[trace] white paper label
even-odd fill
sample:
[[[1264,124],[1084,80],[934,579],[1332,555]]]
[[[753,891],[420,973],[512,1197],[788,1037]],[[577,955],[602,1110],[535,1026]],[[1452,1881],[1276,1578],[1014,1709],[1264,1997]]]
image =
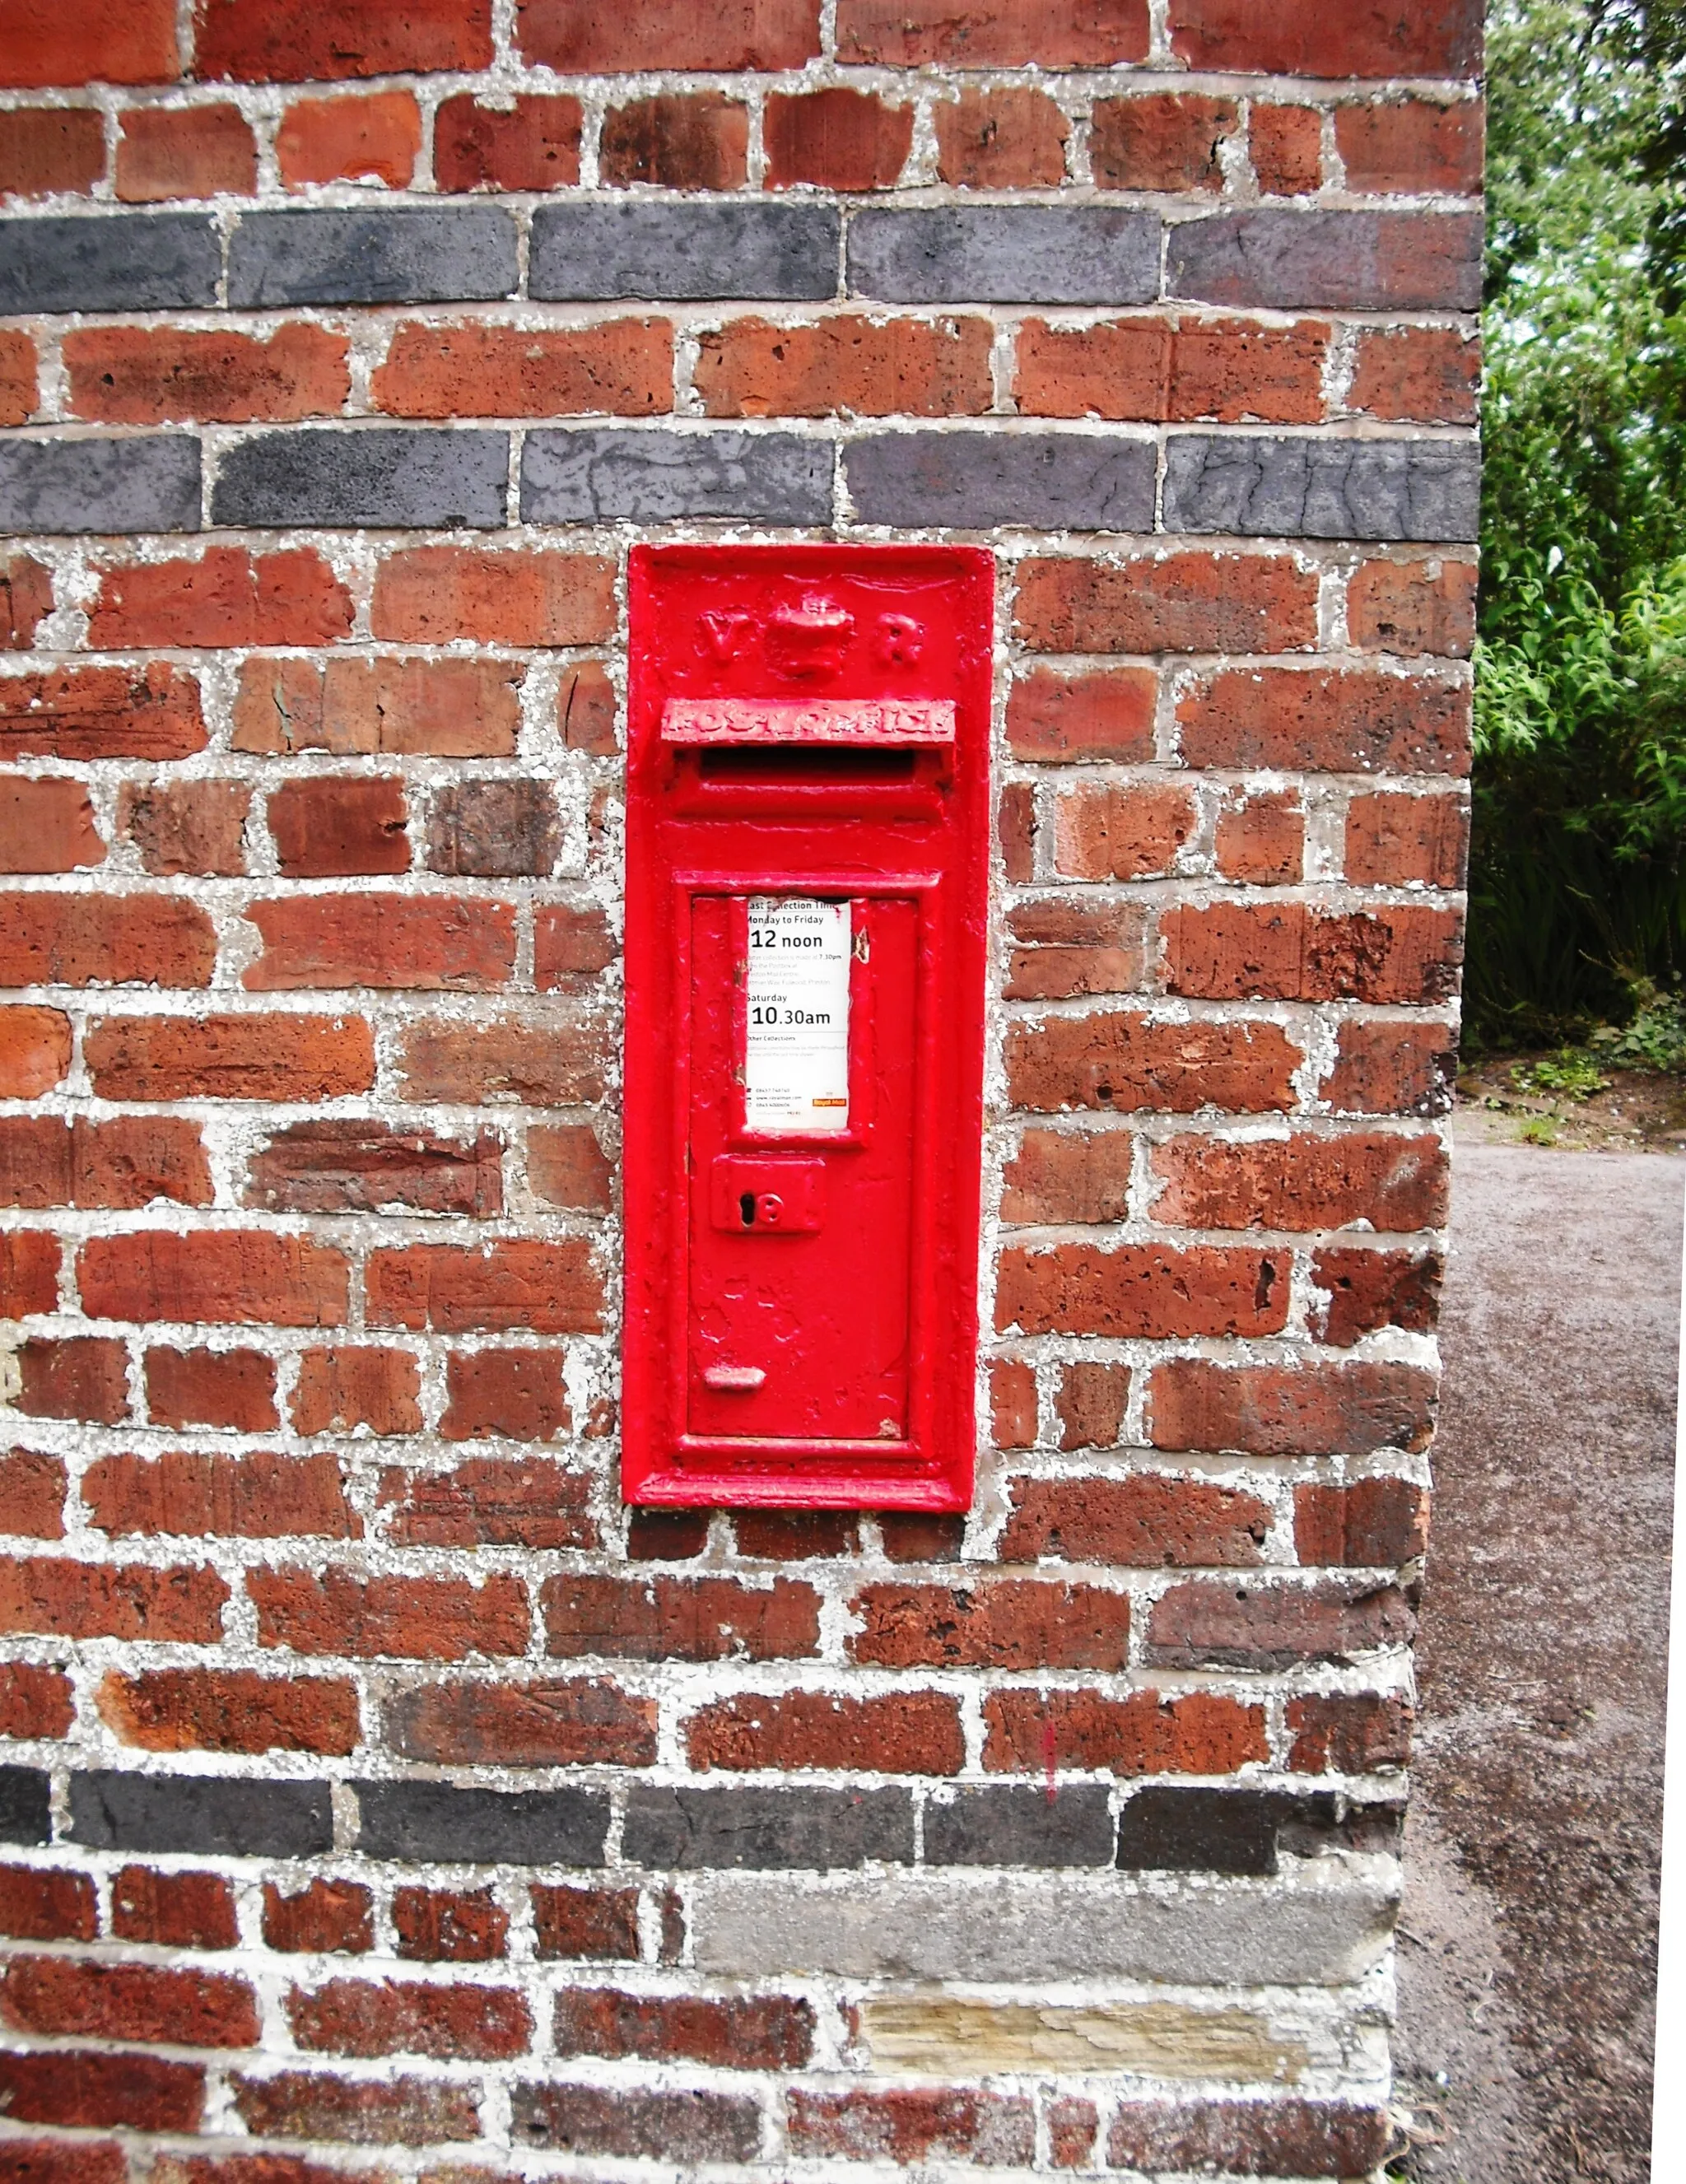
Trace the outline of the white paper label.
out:
[[[851,929],[850,904],[800,897],[749,897],[745,1073],[746,1123],[754,1130],[810,1133],[846,1130],[849,1119],[848,1026]]]

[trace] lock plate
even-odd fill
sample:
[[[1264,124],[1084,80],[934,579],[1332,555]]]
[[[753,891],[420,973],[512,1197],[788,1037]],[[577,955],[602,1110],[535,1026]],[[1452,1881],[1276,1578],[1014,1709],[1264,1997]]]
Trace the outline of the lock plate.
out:
[[[767,1237],[816,1233],[822,1228],[826,1209],[825,1164],[821,1158],[765,1158],[724,1156],[712,1162],[710,1173],[710,1216],[715,1228],[747,1237]]]

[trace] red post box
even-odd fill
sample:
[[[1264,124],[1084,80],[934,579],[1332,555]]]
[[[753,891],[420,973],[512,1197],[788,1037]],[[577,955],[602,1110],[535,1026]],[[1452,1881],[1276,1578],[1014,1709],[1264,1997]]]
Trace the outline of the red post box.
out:
[[[637,1503],[962,1509],[971,1500],[974,1449],[979,1182],[987,922],[993,559],[978,549],[817,546],[633,548],[631,560],[625,1127],[626,1296],[623,1493]]]

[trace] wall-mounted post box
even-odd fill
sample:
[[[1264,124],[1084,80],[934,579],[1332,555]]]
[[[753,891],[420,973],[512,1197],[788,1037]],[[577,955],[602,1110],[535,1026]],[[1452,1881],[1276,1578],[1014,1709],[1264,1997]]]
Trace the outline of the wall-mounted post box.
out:
[[[623,1395],[623,1493],[638,1503],[965,1508],[972,1480],[987,905],[993,560],[983,550],[940,547],[634,547],[631,559],[625,1128],[626,1294]]]

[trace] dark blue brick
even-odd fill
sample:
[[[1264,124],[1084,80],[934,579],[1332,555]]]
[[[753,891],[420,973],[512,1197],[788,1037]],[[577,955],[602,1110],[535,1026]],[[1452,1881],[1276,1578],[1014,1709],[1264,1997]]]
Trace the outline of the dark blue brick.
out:
[[[822,1789],[635,1787],[631,1793],[623,1834],[623,1850],[627,1859],[655,1869],[821,1869],[857,1868],[870,1861],[910,1864],[914,1853],[911,1793],[895,1788],[861,1791]]]
[[[239,443],[224,456],[212,491],[213,521],[220,525],[405,527],[500,527],[505,520],[509,436],[501,432],[373,428],[351,431],[297,430],[263,434]]]
[[[203,308],[214,305],[221,265],[220,243],[212,219],[202,214],[164,214],[0,220],[0,315],[32,313]]]
[[[1479,534],[1479,452],[1472,442],[1192,434],[1176,434],[1168,441],[1162,521],[1166,531],[1378,540],[1472,541]]]
[[[1052,1797],[1041,1786],[1017,1786],[961,1790],[949,1798],[927,1798],[923,1816],[924,1859],[927,1864],[1045,1868],[1110,1865],[1113,1858],[1116,1833],[1106,1788],[1099,1785],[1078,1785],[1060,1788]]]
[[[1166,294],[1234,307],[1383,309],[1450,309],[1475,310],[1481,302],[1483,220],[1479,214],[1378,213],[1261,209],[1194,220],[1173,226],[1166,241]]]
[[[819,300],[835,296],[838,284],[840,215],[830,206],[745,203],[628,203],[543,206],[534,214],[530,248],[529,293],[547,300],[643,299]]]
[[[243,214],[229,245],[229,301],[235,308],[260,308],[297,304],[368,304],[493,300],[513,295],[518,284],[516,237],[511,216],[501,209],[484,205],[417,209],[327,209]]]
[[[591,1867],[603,1864],[609,1816],[609,1802],[603,1793],[571,1788],[509,1793],[427,1781],[356,1783],[361,1819],[359,1847],[365,1856],[398,1860]]]
[[[0,1766],[0,1841],[13,1843],[45,1843],[51,1838],[49,1776],[43,1770],[21,1766]]]
[[[92,1847],[205,1855],[303,1857],[331,1850],[333,1836],[330,1791],[326,1782],[241,1780],[214,1776],[177,1777],[102,1770],[74,1774],[70,1783],[71,1838]]]
[[[1127,1869],[1201,1870],[1266,1877],[1277,1873],[1279,1853],[1307,1856],[1337,1848],[1386,1852],[1397,1850],[1401,1814],[1396,1805],[1355,1802],[1334,1794],[1179,1786],[1150,1786],[1135,1792],[1124,1805],[1120,1820],[1117,1865]]]
[[[603,429],[530,432],[525,443],[520,499],[522,521],[549,524],[621,520],[655,522],[682,518],[719,517],[798,525],[826,524],[832,515],[833,451],[829,443],[789,434],[721,431],[692,432]]]
[[[1153,529],[1156,455],[1150,441],[1077,433],[1011,433],[990,430],[882,434],[854,442],[845,448],[845,473],[855,515],[862,522],[904,527],[991,528],[999,526],[1138,532]]]
[[[196,531],[201,526],[201,453],[198,440],[179,434],[119,439],[0,440],[0,530],[25,533],[103,533]]]
[[[848,289],[854,295],[899,302],[1020,302],[1049,304],[1137,304],[1156,298],[1160,281],[1160,221],[1152,213],[1106,207],[965,206],[941,209],[863,211],[851,220],[848,251]]]

